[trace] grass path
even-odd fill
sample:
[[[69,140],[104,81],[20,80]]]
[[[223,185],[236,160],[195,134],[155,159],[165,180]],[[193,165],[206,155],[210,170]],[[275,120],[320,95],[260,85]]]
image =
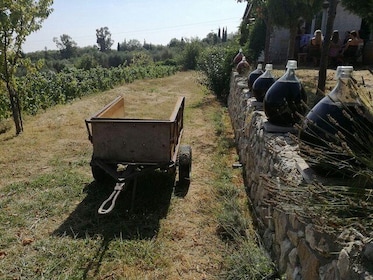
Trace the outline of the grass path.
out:
[[[182,72],[170,77],[152,80],[139,81],[86,97],[67,105],[55,107],[37,115],[25,117],[23,134],[15,138],[13,130],[0,136],[0,279],[217,279],[222,269],[226,246],[216,234],[217,222],[213,215],[217,204],[214,198],[214,180],[217,176],[214,159],[217,147],[217,138],[212,118],[221,108],[213,96],[207,94],[205,89],[197,83],[195,72]],[[97,208],[112,190],[99,186],[92,179],[89,164],[92,148],[88,140],[84,120],[119,95],[124,95],[129,111],[140,109],[137,114],[142,111],[171,112],[168,104],[178,96],[186,96],[185,129],[182,142],[191,145],[193,150],[192,179],[188,194],[182,199],[171,194],[170,185],[162,174],[147,176],[139,181],[134,211],[128,209],[130,192],[122,193],[120,200],[112,214],[103,217],[97,215]],[[242,184],[241,180],[236,178],[237,184]]]

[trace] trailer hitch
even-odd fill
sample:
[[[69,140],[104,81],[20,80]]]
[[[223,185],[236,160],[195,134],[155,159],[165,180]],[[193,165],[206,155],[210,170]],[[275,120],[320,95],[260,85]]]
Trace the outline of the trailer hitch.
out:
[[[114,209],[116,201],[120,193],[125,187],[125,182],[117,182],[111,195],[103,202],[98,210],[98,214],[107,214],[111,212]],[[111,205],[107,208],[104,207],[108,205]]]

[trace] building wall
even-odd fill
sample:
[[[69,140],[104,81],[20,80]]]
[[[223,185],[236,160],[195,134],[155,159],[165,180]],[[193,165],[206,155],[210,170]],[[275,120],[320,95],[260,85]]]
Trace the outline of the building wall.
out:
[[[287,53],[289,38],[290,35],[288,29],[280,28],[275,28],[271,36],[270,52],[270,56],[272,63],[278,64],[285,63],[286,65],[287,57]],[[362,20],[358,15],[353,14],[346,10],[338,3],[336,17],[334,23],[333,29],[339,30],[340,37],[343,41],[346,32],[353,30],[360,30],[361,26]],[[315,29],[314,25],[311,26],[310,34],[312,35]],[[320,25],[325,27],[325,24]],[[322,32],[325,33],[325,30]]]
[[[353,14],[346,10],[340,5],[339,6],[338,4],[336,17],[334,23],[334,29],[338,30],[341,38],[342,39],[344,38],[344,34],[349,31],[354,30],[358,31],[361,27],[362,19],[358,16],[354,14]]]

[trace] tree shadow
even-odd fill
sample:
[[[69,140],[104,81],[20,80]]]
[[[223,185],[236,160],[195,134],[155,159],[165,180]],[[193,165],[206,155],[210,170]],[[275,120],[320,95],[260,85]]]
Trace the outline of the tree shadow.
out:
[[[175,175],[171,175],[163,172],[154,172],[138,177],[135,190],[133,181],[128,183],[126,189],[119,195],[115,207],[111,213],[104,215],[100,215],[97,211],[103,201],[107,199],[113,190],[113,185],[109,183],[100,185],[94,181],[87,185],[83,190],[88,194],[70,215],[53,233],[53,235],[60,236],[69,236],[75,238],[85,238],[89,236],[101,235],[106,240],[110,240],[119,237],[122,239],[146,239],[154,237],[157,233],[159,229],[159,220],[167,216],[174,184],[175,180]]]
[[[159,220],[167,216],[175,180],[175,174],[171,175],[164,172],[153,172],[138,177],[136,187],[134,190],[134,182],[130,182],[125,190],[120,195],[117,200],[116,205],[111,213],[104,215],[98,214],[98,209],[103,201],[106,200],[113,190],[114,185],[109,183],[103,184],[99,184],[94,181],[84,187],[84,191],[88,194],[70,215],[52,234],[63,238],[67,236],[76,239],[83,239],[96,236],[98,235],[102,237],[102,242],[98,247],[95,254],[84,269],[84,275],[83,279],[88,279],[92,273],[97,276],[103,259],[111,241],[117,238],[124,240],[129,240],[150,239],[157,235],[159,228]]]

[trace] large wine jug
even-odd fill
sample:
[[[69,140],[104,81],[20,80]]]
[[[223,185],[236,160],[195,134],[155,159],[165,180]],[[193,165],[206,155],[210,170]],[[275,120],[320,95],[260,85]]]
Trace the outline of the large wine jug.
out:
[[[287,69],[284,75],[281,77],[270,87],[265,95],[263,102],[264,107],[264,111],[270,123],[275,125],[288,127],[300,122],[301,118],[300,116],[306,114],[306,107],[307,97],[302,84],[296,75],[295,71],[297,68],[297,61],[293,60],[289,60],[286,67]]]
[[[263,68],[261,63],[259,63],[254,71],[250,72],[249,76],[248,77],[248,86],[251,91],[253,86],[253,85],[256,79],[263,74]]]
[[[244,56],[242,49],[241,47],[238,52],[234,58],[233,61],[234,66],[237,66],[240,61],[241,63],[241,61]]]
[[[255,97],[258,102],[263,102],[264,97],[269,88],[273,85],[276,80],[275,79],[272,74],[273,65],[271,64],[266,64],[265,69],[265,71],[262,75],[257,78],[253,84],[252,91],[253,96]]]
[[[369,153],[369,148],[366,144],[366,140],[373,125],[368,118],[368,113],[356,91],[357,89],[352,78],[353,70],[353,66],[341,66],[337,68],[336,76],[338,80],[333,90],[316,104],[307,115],[304,122],[300,136],[303,141],[314,147],[321,147],[328,152],[331,156],[335,155],[335,158],[342,154],[348,154],[350,149],[356,155],[363,153]]]
[[[236,71],[241,75],[242,75],[246,76],[250,69],[250,65],[247,61],[245,56],[243,56],[241,61],[237,64]]]

